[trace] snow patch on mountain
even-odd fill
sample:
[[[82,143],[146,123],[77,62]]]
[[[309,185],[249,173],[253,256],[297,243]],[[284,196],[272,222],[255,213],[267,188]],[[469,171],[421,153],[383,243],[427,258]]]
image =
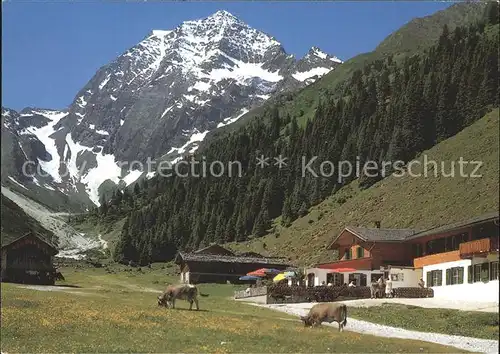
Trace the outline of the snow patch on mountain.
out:
[[[8,178],[14,183],[19,186],[25,189],[26,190],[28,190],[28,188],[27,188],[22,184],[12,177],[10,175]]]
[[[245,108],[243,108],[236,117],[229,117],[224,119],[222,123],[221,121],[217,126],[217,128],[219,128],[230,124],[236,121],[244,115],[249,112],[249,109]]]
[[[50,137],[55,131],[54,126],[64,117],[68,114],[67,112],[51,111],[34,111],[33,114],[37,114],[47,118],[51,121],[46,125],[40,128],[32,126],[21,132],[22,135],[27,133],[35,135],[44,145],[46,150],[51,156],[49,161],[41,160],[39,157],[38,161],[43,170],[51,176],[56,183],[61,183],[62,181],[59,173],[60,163],[60,157],[54,139]]]
[[[99,86],[99,88],[101,91],[108,82],[109,82],[111,76],[109,73],[106,78],[103,80]]]
[[[330,69],[321,67],[317,67],[305,72],[299,72],[292,74],[292,77],[299,81],[303,82],[304,81],[315,76],[321,77],[322,76],[331,71]]]
[[[186,152],[187,146],[188,148],[191,144],[196,143],[203,141],[206,136],[209,132],[208,130],[207,130],[203,132],[199,132],[196,128],[188,140],[184,145],[179,148],[172,147],[168,153],[166,154],[176,153],[181,154]],[[193,153],[197,150],[198,146],[197,144],[192,147],[192,148],[189,152],[189,153]]]

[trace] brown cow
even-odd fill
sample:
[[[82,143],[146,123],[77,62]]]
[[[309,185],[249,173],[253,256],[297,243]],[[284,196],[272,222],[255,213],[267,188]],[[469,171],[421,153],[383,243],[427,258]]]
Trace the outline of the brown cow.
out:
[[[175,308],[175,300],[180,299],[188,301],[190,304],[189,310],[192,310],[193,301],[196,306],[196,310],[199,310],[198,298],[198,293],[202,296],[207,296],[209,295],[199,293],[197,288],[195,285],[187,284],[181,284],[179,285],[169,285],[166,289],[158,298],[158,306],[162,306]]]
[[[343,327],[347,324],[347,308],[345,304],[339,303],[320,303],[313,306],[310,310],[307,316],[300,316],[301,320],[304,321],[304,326],[309,326],[313,327],[321,325],[322,322],[326,322],[331,323],[335,321],[339,323],[339,332],[343,331]]]

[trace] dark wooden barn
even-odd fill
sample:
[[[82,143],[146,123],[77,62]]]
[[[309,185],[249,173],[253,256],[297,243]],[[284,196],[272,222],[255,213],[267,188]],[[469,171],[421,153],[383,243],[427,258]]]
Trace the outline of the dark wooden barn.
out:
[[[218,245],[212,245],[191,253],[187,253],[179,252],[174,262],[180,266],[181,278],[181,282],[190,283],[225,283],[229,281],[234,284],[240,283],[239,277],[243,276],[252,271],[262,268],[271,268],[280,270],[284,270],[290,267],[286,260],[282,258],[265,257],[255,253],[238,255]]]
[[[43,239],[35,233],[31,232],[1,246],[1,282],[8,282],[53,285],[54,283],[55,269],[53,265],[53,258],[58,252],[57,248]]]

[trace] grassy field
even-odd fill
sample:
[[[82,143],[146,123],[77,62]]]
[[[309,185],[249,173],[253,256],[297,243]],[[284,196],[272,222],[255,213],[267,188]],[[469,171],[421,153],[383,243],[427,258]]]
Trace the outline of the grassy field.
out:
[[[164,270],[157,268],[144,273],[136,271],[108,274],[103,268],[81,269],[62,269],[67,280],[57,285],[65,285],[62,291],[43,291],[28,289],[12,284],[2,284],[2,325],[1,338],[2,352],[194,352],[398,352],[457,352],[457,349],[416,341],[383,338],[348,332],[339,333],[331,327],[312,329],[306,328],[295,318],[281,313],[236,302],[229,298],[235,288],[230,285],[201,285],[200,290],[210,296],[200,298],[201,311],[187,311],[188,305],[184,300],[178,303],[178,309],[172,310],[157,307],[156,295],[165,285],[165,281],[176,281],[164,275]]]
[[[497,340],[499,336],[499,322],[498,313],[477,312],[463,311],[447,309],[424,308],[410,305],[396,304],[387,304],[366,308],[361,308],[349,307],[349,316],[358,319],[380,324],[412,330],[424,332],[430,332],[479,338]]]
[[[335,260],[334,255],[325,248],[346,225],[369,227],[374,227],[374,221],[380,221],[383,228],[413,228],[423,230],[431,227],[468,219],[499,208],[499,187],[498,183],[499,169],[499,109],[495,110],[453,137],[442,142],[431,149],[422,153],[418,160],[422,162],[425,154],[428,160],[436,161],[440,170],[440,162],[444,163],[446,173],[450,172],[451,164],[455,163],[456,177],[442,177],[440,172],[435,176],[432,170],[425,176],[413,177],[408,174],[402,177],[389,176],[366,190],[359,189],[357,180],[346,186],[334,195],[312,208],[306,216],[298,219],[289,228],[282,228],[279,224],[279,219],[275,220],[276,232],[261,238],[238,244],[228,244],[229,247],[239,251],[253,251],[261,253],[291,257],[295,263],[306,266]],[[458,162],[461,157],[466,161],[481,161],[482,165],[479,171],[481,178],[460,177]],[[423,173],[422,166],[414,165],[413,173]],[[464,170],[468,175],[473,171],[474,165],[469,165]]]

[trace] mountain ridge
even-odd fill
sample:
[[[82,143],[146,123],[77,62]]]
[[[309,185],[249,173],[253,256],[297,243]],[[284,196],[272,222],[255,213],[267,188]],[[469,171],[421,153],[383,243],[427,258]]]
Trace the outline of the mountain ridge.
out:
[[[78,202],[90,207],[99,204],[103,195],[102,190],[131,184],[145,174],[141,171],[118,167],[120,161],[138,161],[144,163],[148,158],[178,161],[183,155],[193,153],[208,132],[236,121],[242,114],[259,105],[277,92],[292,90],[307,85],[341,64],[341,60],[325,53],[313,46],[303,58],[298,59],[286,53],[282,45],[273,37],[248,25],[227,11],[218,11],[206,18],[185,21],[171,30],[152,30],[137,44],[126,50],[111,62],[103,65],[75,96],[72,103],[57,116],[57,121],[49,119],[52,131],[46,128],[39,146],[49,144],[52,152],[47,156],[44,150],[35,160],[41,165],[46,157],[54,164],[61,162],[60,169],[52,168],[46,182],[42,185],[67,195],[69,188],[78,195]],[[10,136],[14,141],[14,154],[21,156],[24,142],[15,132]],[[40,116],[40,112],[50,111],[27,107],[19,112],[19,117]],[[3,168],[2,181],[14,178]],[[38,130],[32,129],[30,140],[37,139]],[[155,173],[146,170],[148,179]],[[18,170],[9,173],[20,175]]]

